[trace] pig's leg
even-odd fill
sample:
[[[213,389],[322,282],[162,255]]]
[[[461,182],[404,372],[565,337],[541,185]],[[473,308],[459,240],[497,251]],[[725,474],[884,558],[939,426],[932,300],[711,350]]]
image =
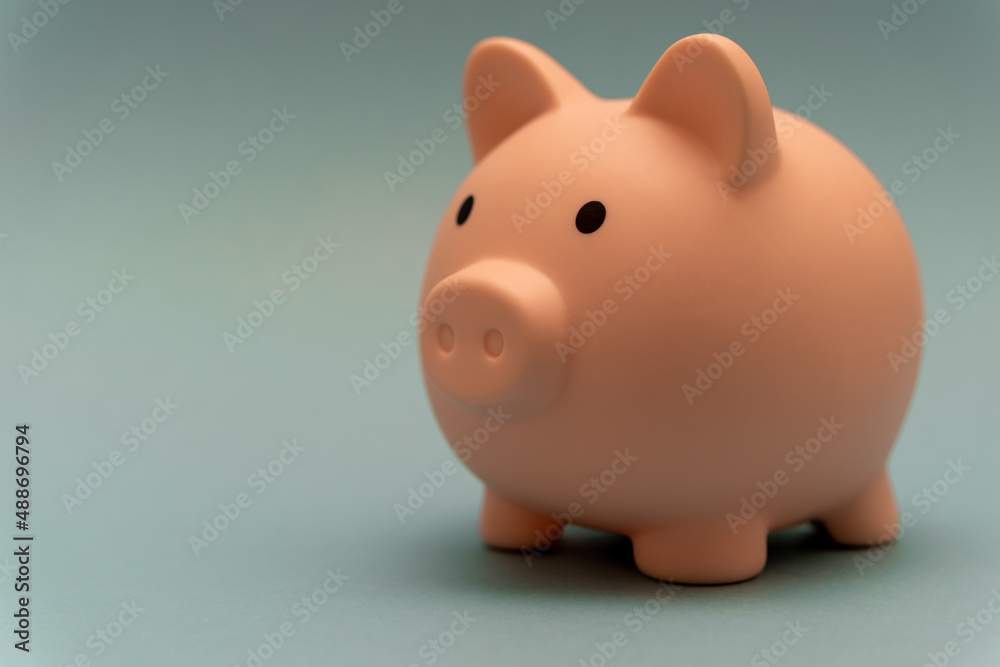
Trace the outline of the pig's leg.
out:
[[[507,549],[536,548],[537,530],[551,542],[561,535],[561,527],[553,519],[524,508],[485,488],[478,529],[481,539],[490,546]]]
[[[818,519],[836,542],[847,545],[866,546],[872,542],[883,543],[894,538],[890,530],[899,518],[892,488],[887,473],[884,469],[879,475],[848,503],[840,508],[823,516]]]
[[[717,520],[681,526],[676,525],[631,535],[636,566],[645,574],[655,578],[690,584],[715,584],[732,583],[748,579],[760,573],[765,564],[767,549],[767,526],[761,521],[753,521],[742,527],[734,534],[725,521]]]

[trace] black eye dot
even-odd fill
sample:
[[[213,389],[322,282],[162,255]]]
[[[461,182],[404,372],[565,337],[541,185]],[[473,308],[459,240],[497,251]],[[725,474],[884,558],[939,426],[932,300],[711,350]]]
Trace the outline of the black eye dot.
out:
[[[606,214],[605,206],[600,201],[590,201],[582,206],[578,212],[576,218],[576,227],[581,233],[588,234],[592,233],[599,229],[605,220]]]
[[[469,195],[464,201],[457,214],[457,224],[461,225],[466,222],[472,210],[474,202],[473,196]]]

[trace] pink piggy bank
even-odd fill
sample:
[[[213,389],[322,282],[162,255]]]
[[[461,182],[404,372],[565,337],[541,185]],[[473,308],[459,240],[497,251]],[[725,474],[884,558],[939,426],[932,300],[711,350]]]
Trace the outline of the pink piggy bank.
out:
[[[633,99],[603,99],[592,94],[550,57],[528,44],[504,37],[478,43],[465,65],[463,98],[475,168],[458,189],[437,230],[421,291],[420,345],[425,387],[438,422],[456,454],[485,485],[478,530],[486,544],[534,556],[571,524],[630,536],[638,569],[651,577],[691,583],[726,583],[754,577],[765,565],[768,533],[809,521],[821,523],[836,542],[859,546],[892,538],[898,514],[885,466],[915,387],[920,352],[900,353],[900,341],[918,332],[923,314],[918,271],[907,232],[887,193],[859,159],[831,135],[797,115],[772,107],[762,78],[747,54],[723,36],[699,35],[682,39],[665,51]]]

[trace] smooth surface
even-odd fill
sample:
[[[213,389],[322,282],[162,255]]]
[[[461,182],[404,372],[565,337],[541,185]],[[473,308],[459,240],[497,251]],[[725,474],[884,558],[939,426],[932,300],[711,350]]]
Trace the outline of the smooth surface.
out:
[[[777,665],[923,664],[953,640],[961,649],[950,665],[995,665],[1000,651],[1000,618],[967,643],[955,627],[985,606],[1000,582],[997,488],[1000,283],[993,279],[969,301],[947,298],[999,249],[996,112],[999,11],[993,2],[928,2],[886,41],[875,23],[892,15],[891,2],[666,4],[586,2],[553,32],[543,12],[557,4],[411,3],[349,64],[337,46],[384,4],[245,1],[221,21],[208,1],[170,3],[70,2],[15,55],[6,40],[0,64],[3,115],[0,240],[0,435],[26,419],[35,437],[35,650],[28,658],[10,649],[11,580],[0,581],[0,665],[69,665],[80,652],[101,666],[246,665],[247,651],[288,620],[297,632],[266,665],[427,665],[419,650],[466,610],[477,619],[435,665],[580,664],[620,630],[629,640],[609,665],[747,664],[797,621],[809,629]],[[907,191],[897,199],[919,257],[927,312],[943,307],[951,317],[927,345],[914,404],[889,464],[901,508],[917,518],[900,542],[859,576],[854,555],[790,536],[771,538],[771,560],[760,578],[738,587],[683,588],[636,632],[635,607],[655,598],[657,584],[635,572],[626,542],[576,532],[559,551],[525,566],[523,559],[485,550],[474,533],[481,487],[458,471],[401,526],[393,507],[451,458],[422,395],[412,314],[434,227],[471,162],[463,128],[449,123],[466,53],[480,38],[501,33],[538,43],[602,97],[630,97],[667,46],[727,10],[733,12],[723,32],[742,45],[760,68],[774,104],[793,111],[824,85],[830,95],[812,117],[857,153],[883,182],[902,181]],[[117,128],[63,183],[57,182],[50,163],[107,115]],[[26,388],[15,370],[71,319],[81,324],[81,334]],[[215,543],[195,557],[187,538],[243,491],[253,503]],[[232,355],[221,337],[276,287],[289,297]],[[60,499],[115,449],[123,450],[124,464],[72,515]],[[244,168],[189,226],[177,208],[232,159]],[[448,139],[392,192],[383,175],[437,127]],[[146,611],[102,656],[95,657],[86,640],[133,600]],[[75,310],[125,266],[136,280],[90,324]],[[294,438],[307,449],[260,496],[246,480]],[[291,608],[337,568],[352,578],[303,625]],[[237,148],[284,106],[298,117],[251,163]],[[123,121],[110,105],[158,63],[171,74]],[[168,397],[181,407],[134,453],[119,438]],[[349,380],[403,332],[412,342],[358,396]],[[312,254],[319,235],[341,245],[294,293],[281,275]],[[933,505],[913,498],[958,460],[972,469]],[[960,136],[925,172],[911,161],[949,127]],[[0,468],[0,509],[11,513],[13,466],[5,446]],[[3,35],[38,5],[12,1],[2,9]]]
[[[482,447],[470,457],[456,444],[456,455],[487,488],[478,528],[485,544],[528,552],[547,548],[569,524],[630,536],[638,568],[655,579],[692,584],[732,583],[752,578],[765,567],[767,533],[819,520],[837,543],[858,546],[891,541],[898,514],[885,468],[916,383],[924,323],[919,276],[908,233],[881,185],[855,155],[817,126],[772,106],[759,72],[739,45],[722,35],[698,34],[674,42],[653,67],[634,100],[607,100],[586,94],[550,56],[521,40],[499,37],[477,43],[467,61],[463,97],[473,97],[484,79],[496,88],[469,119],[470,144],[487,145],[510,132],[476,162],[443,214],[428,261],[421,297],[421,360],[429,398],[444,435],[454,444],[474,437]],[[535,99],[549,100],[542,113],[511,129],[509,120]],[[579,225],[593,205],[601,206],[601,225]],[[482,344],[492,331],[506,342],[498,355]],[[869,224],[857,229],[858,211],[877,208]],[[484,414],[490,405],[511,412],[502,421]],[[479,203],[466,216],[461,208],[471,196]]]

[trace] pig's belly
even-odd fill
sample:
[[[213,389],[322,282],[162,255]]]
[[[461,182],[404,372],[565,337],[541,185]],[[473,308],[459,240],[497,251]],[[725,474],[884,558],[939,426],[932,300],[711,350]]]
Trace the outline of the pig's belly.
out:
[[[908,404],[909,392],[899,391],[892,402],[879,399],[875,410],[864,394],[814,397],[807,408],[791,413],[776,410],[754,412],[759,397],[745,397],[746,409],[704,420],[678,418],[668,410],[657,417],[649,406],[621,407],[614,417],[608,416],[607,407],[574,412],[572,420],[561,420],[559,406],[543,418],[521,424],[509,421],[471,453],[465,464],[494,492],[544,515],[570,513],[575,524],[615,532],[630,533],[650,527],[697,522],[727,526],[727,514],[740,515],[743,498],[757,511],[752,514],[771,530],[817,517],[846,503],[882,470]],[[452,441],[459,441],[464,434],[453,430]]]

